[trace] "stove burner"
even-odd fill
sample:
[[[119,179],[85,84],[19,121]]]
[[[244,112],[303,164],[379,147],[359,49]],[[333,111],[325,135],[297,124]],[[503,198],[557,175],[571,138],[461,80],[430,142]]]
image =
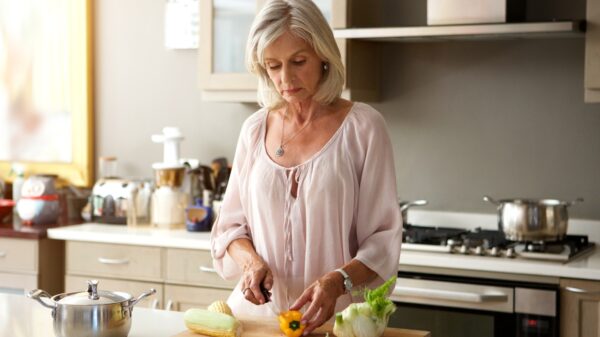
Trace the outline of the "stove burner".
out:
[[[444,246],[448,244],[448,239],[453,239],[461,234],[469,232],[467,230],[461,229],[437,227],[416,226],[410,225],[406,225],[404,228],[403,237],[403,241],[409,243],[415,243],[436,245],[440,245]]]

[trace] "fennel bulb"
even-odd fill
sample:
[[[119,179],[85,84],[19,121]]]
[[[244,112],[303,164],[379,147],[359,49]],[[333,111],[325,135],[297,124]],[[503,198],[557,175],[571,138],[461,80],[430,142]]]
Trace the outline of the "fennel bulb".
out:
[[[389,290],[395,285],[396,276],[393,276],[381,286],[373,290],[367,289],[364,294],[365,302],[351,304],[341,312],[336,314],[333,332],[337,337],[378,337],[382,335],[387,325],[390,315],[395,311],[396,307],[392,301],[388,299],[387,295]]]

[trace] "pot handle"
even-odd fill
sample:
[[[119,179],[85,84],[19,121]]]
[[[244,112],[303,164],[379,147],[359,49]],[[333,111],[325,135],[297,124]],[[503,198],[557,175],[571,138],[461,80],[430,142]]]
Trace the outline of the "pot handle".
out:
[[[409,207],[416,206],[422,206],[427,205],[428,201],[426,200],[417,200],[408,202],[405,203],[401,202],[400,205],[400,211],[402,212],[409,208]]]
[[[496,206],[500,206],[501,204],[502,203],[488,196],[484,196],[483,199],[484,201],[489,202],[496,205]]]
[[[152,288],[148,291],[143,293],[138,297],[130,303],[130,307],[134,307],[140,300],[156,293],[156,289]]]
[[[583,202],[585,200],[581,197],[578,198],[572,201],[566,202],[565,201],[565,206],[571,206],[577,203]]]
[[[43,290],[39,289],[35,289],[27,293],[27,297],[31,298],[37,301],[44,306],[51,309],[55,309],[56,307],[56,302],[55,302],[51,300],[51,295],[46,292]],[[54,305],[47,304],[43,299],[43,298],[47,298],[52,301],[53,304]]]

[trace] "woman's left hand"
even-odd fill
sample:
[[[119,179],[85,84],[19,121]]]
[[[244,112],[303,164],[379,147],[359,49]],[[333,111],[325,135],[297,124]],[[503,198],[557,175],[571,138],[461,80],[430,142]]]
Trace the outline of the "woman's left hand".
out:
[[[342,275],[334,271],[323,276],[308,287],[289,309],[292,310],[300,310],[305,304],[310,303],[307,309],[302,316],[302,320],[306,325],[304,332],[305,335],[309,333],[326,322],[335,313],[335,309],[337,298],[344,294],[343,281]]]

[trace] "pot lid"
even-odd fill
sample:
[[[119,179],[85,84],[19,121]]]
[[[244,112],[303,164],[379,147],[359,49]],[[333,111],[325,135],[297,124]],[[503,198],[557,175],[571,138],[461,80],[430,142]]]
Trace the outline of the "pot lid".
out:
[[[66,294],[62,298],[57,301],[58,304],[79,305],[113,304],[122,302],[131,299],[131,295],[120,292],[102,291],[98,291],[98,280],[88,280],[88,290],[85,292]]]

